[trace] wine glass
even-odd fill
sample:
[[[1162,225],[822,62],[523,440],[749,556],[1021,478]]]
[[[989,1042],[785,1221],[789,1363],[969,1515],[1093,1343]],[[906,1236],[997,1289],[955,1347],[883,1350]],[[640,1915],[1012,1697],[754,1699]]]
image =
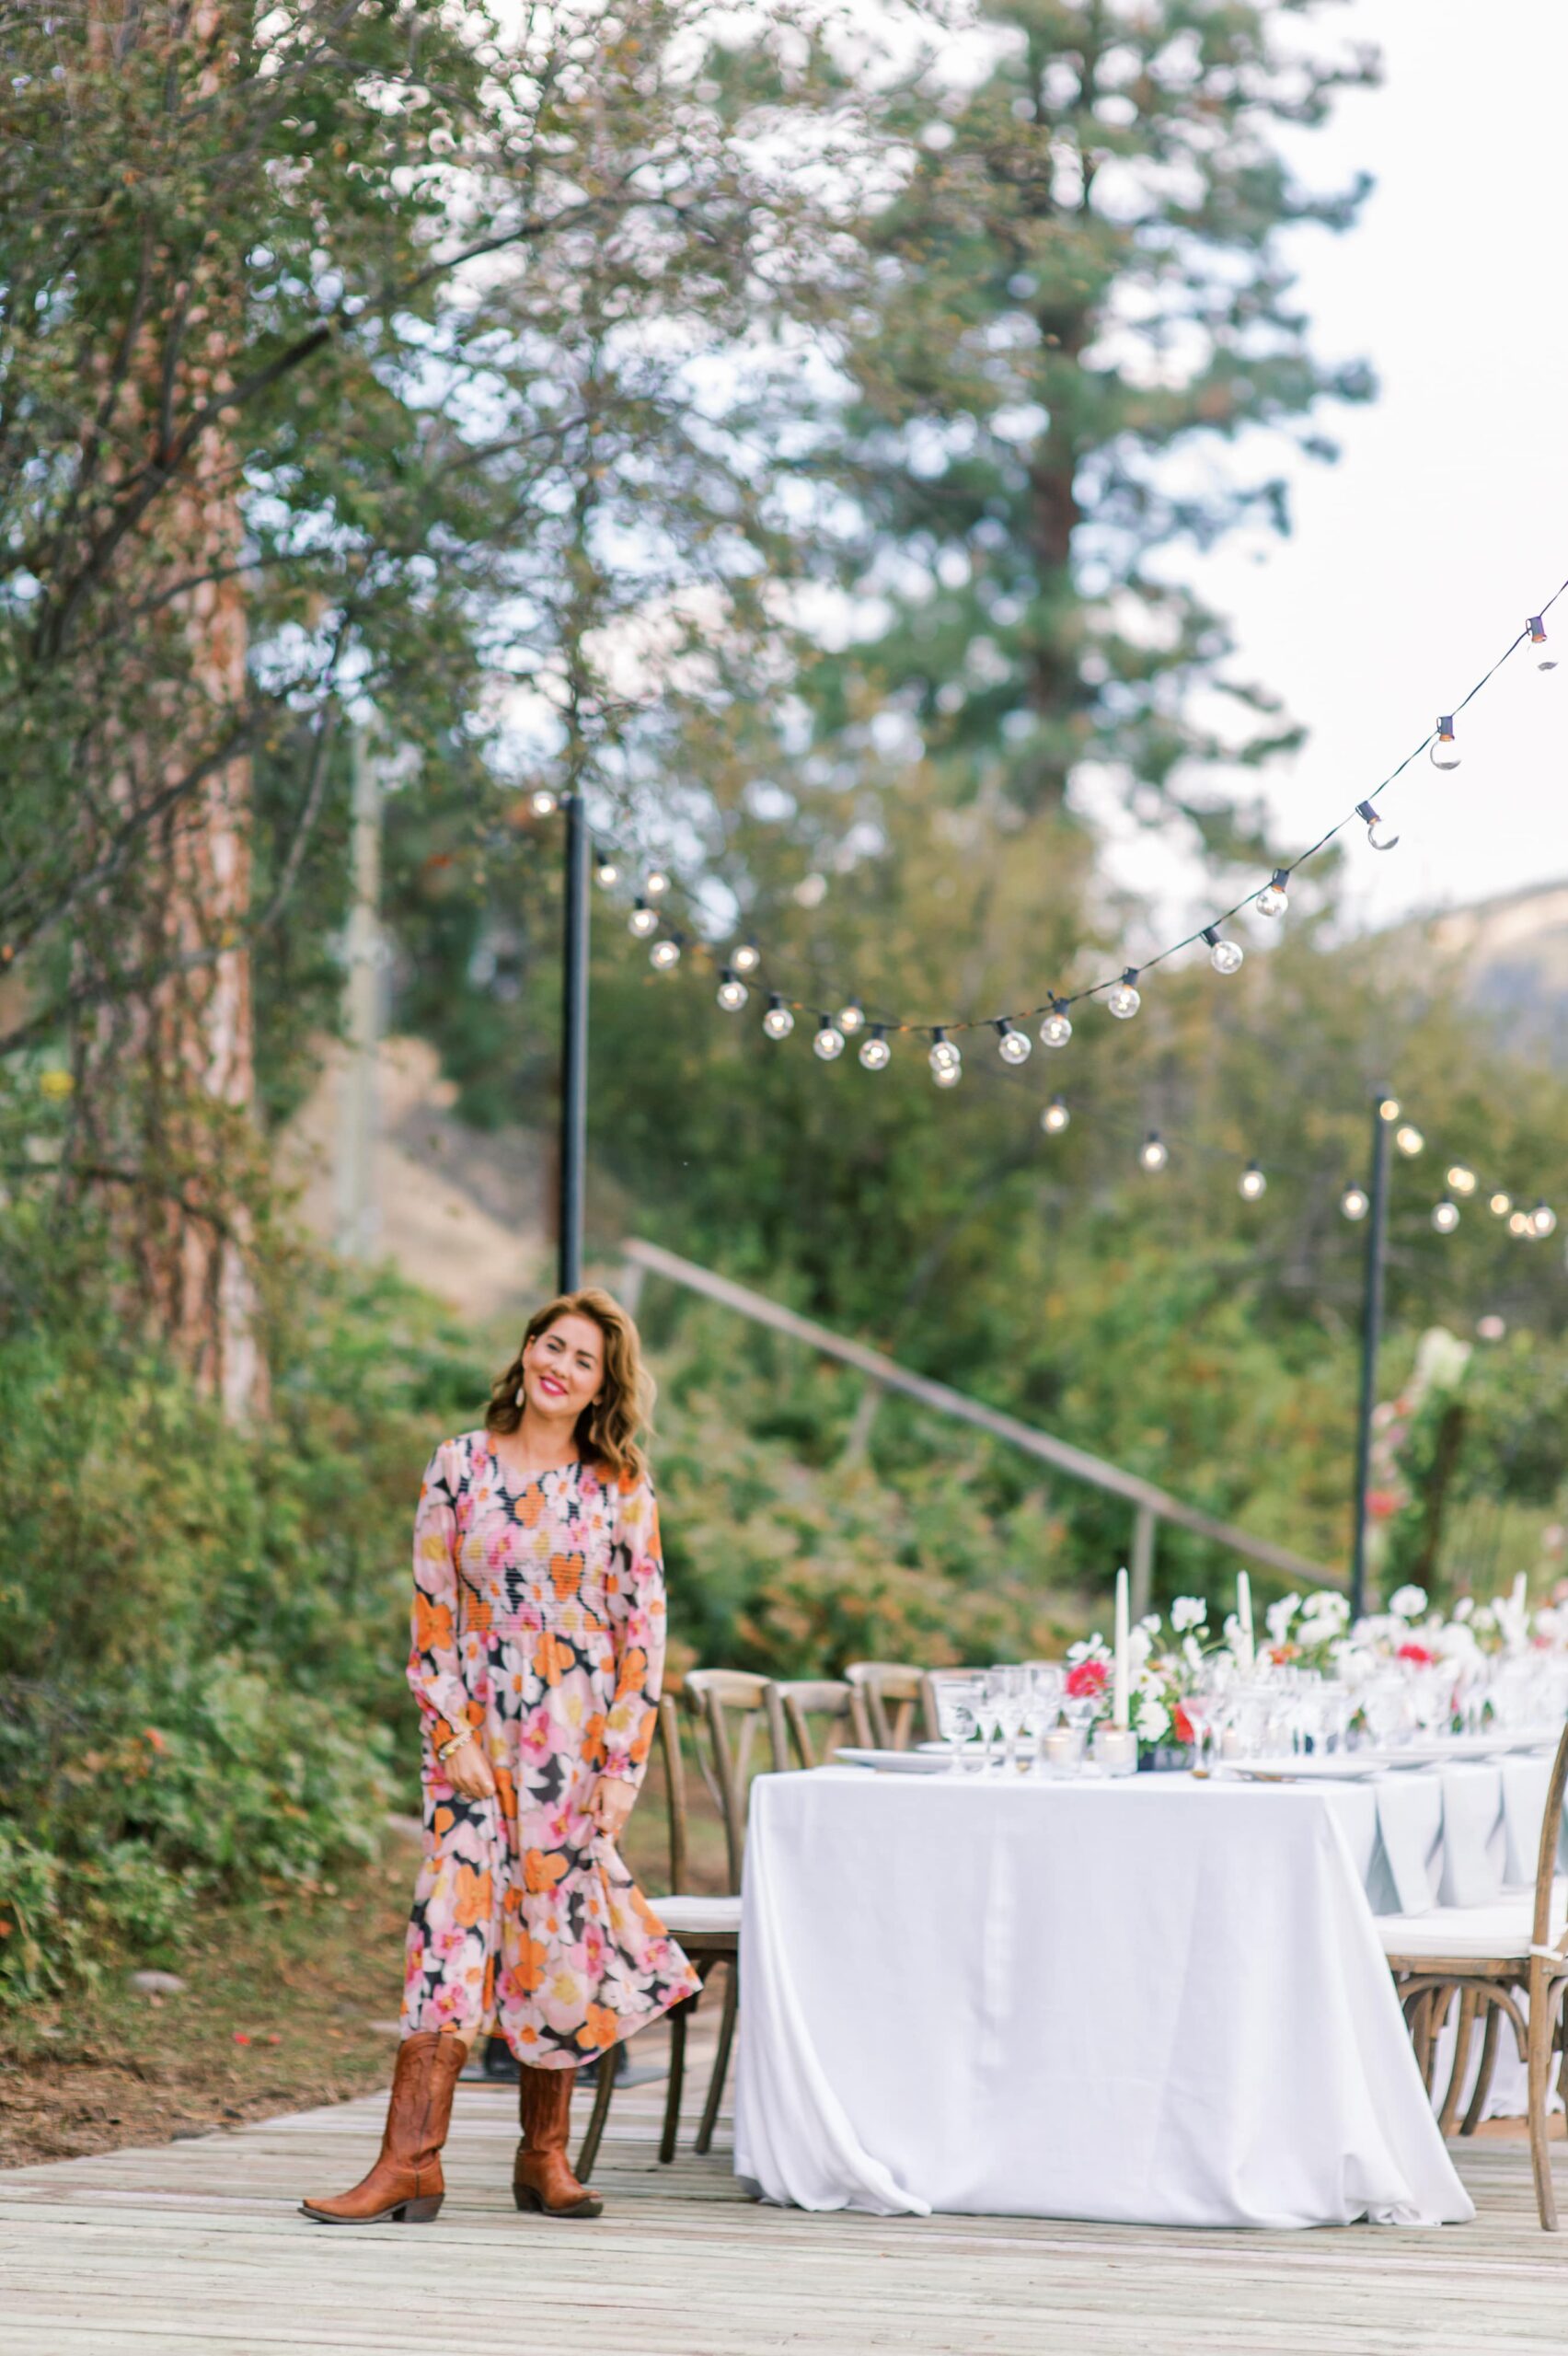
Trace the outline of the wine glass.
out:
[[[971,1680],[934,1680],[940,1732],[949,1747],[949,1771],[955,1773],[962,1773],[966,1746],[978,1730],[978,1721],[974,1703]]]

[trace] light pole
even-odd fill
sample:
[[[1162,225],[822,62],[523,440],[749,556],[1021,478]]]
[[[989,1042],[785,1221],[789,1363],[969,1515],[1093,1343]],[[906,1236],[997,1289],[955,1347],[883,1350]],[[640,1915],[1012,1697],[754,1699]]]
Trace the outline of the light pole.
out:
[[[582,797],[580,791],[564,797],[563,947],[558,1227],[558,1285],[561,1292],[576,1290],[582,1282],[586,1130],[590,837]]]
[[[1382,1315],[1386,1253],[1389,1141],[1392,1115],[1385,1113],[1386,1091],[1378,1090],[1372,1100],[1372,1150],[1363,1296],[1361,1381],[1356,1447],[1350,1597],[1352,1619],[1360,1617],[1366,1610],[1366,1566],[1372,1428]]]

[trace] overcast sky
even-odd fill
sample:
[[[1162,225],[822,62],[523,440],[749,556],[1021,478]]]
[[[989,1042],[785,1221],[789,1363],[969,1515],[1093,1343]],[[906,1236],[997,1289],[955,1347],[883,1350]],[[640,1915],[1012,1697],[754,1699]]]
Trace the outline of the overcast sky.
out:
[[[1383,87],[1343,99],[1332,128],[1297,143],[1301,168],[1320,184],[1364,167],[1378,183],[1358,226],[1342,238],[1305,232],[1294,245],[1301,297],[1325,357],[1367,356],[1382,384],[1372,408],[1322,415],[1343,447],[1337,467],[1303,465],[1295,482],[1295,535],[1264,549],[1222,549],[1196,561],[1197,583],[1237,629],[1240,670],[1278,691],[1310,734],[1305,753],[1276,769],[1270,792],[1285,849],[1298,849],[1372,787],[1475,681],[1522,623],[1568,576],[1568,259],[1564,248],[1563,109],[1568,88],[1568,6],[1521,0],[1352,0],[1320,21],[1383,49]],[[1441,776],[1423,759],[1387,800],[1403,837],[1397,850],[1374,856],[1357,832],[1352,880],[1357,911],[1370,920],[1568,877],[1568,595],[1551,634],[1562,666],[1545,676],[1521,653],[1461,722],[1462,765]],[[1168,911],[1184,914],[1193,879],[1166,841],[1122,847],[1117,868]]]

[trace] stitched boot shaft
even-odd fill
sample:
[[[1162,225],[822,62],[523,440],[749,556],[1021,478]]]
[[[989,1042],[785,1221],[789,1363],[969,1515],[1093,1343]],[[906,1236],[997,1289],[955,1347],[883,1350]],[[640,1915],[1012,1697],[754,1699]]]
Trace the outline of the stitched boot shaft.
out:
[[[467,2054],[457,2037],[427,2031],[405,2038],[399,2047],[380,2152],[373,2167],[358,2186],[340,2197],[303,2201],[304,2213],[322,2223],[427,2222],[438,2212],[445,2190],[440,2155],[447,2135],[455,2087]]]
[[[513,2170],[515,2206],[561,2217],[590,2218],[602,2214],[603,2201],[584,2189],[576,2178],[567,2156],[571,2097],[576,2075],[575,2068],[544,2069],[524,2065],[520,2070],[519,2104],[522,2135]]]

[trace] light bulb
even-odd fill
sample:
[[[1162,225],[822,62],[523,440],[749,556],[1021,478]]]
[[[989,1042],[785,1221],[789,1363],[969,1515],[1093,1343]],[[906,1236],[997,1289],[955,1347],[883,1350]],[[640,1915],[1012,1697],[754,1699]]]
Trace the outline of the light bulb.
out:
[[[844,1033],[825,1018],[821,1018],[813,1038],[813,1053],[824,1061],[836,1060],[842,1053],[846,1044]]]
[[[933,1042],[928,1054],[928,1062],[934,1075],[958,1067],[962,1060],[959,1049],[947,1039],[944,1031],[938,1027],[933,1033]]]
[[[1019,1066],[1028,1059],[1032,1052],[1032,1043],[1027,1034],[1013,1028],[1005,1018],[996,1024],[998,1034],[998,1051],[1003,1060],[1011,1066]]]
[[[1256,1162],[1249,1162],[1239,1181],[1239,1192],[1244,1200],[1255,1201],[1261,1198],[1266,1190],[1267,1182],[1265,1174]]]
[[[1158,1132],[1150,1131],[1139,1149],[1138,1158],[1142,1167],[1147,1172],[1157,1173],[1164,1170],[1169,1161],[1169,1150]]]
[[[959,1084],[962,1079],[962,1062],[945,1066],[932,1072],[936,1086],[945,1089],[950,1089]]]
[[[1459,1224],[1460,1215],[1458,1206],[1446,1196],[1435,1205],[1431,1213],[1431,1224],[1437,1232],[1445,1234],[1452,1233]]]
[[[1385,1097],[1380,1102],[1378,1107],[1379,1117],[1386,1122],[1391,1122],[1399,1118],[1401,1107],[1398,1100],[1391,1097]]]
[[[1516,1209],[1510,1213],[1508,1219],[1509,1231],[1518,1237],[1533,1236],[1533,1224],[1530,1215]]]
[[[1340,1205],[1343,1215],[1353,1221],[1360,1219],[1366,1216],[1369,1207],[1369,1198],[1365,1189],[1355,1184],[1346,1186],[1342,1194]]]
[[[1477,1182],[1475,1173],[1465,1165],[1455,1164],[1449,1166],[1446,1172],[1446,1184],[1450,1193],[1467,1197],[1475,1192]]]
[[[647,938],[656,931],[659,921],[657,913],[640,896],[636,901],[628,919],[628,930],[637,938]]]
[[[760,963],[760,952],[754,943],[748,941],[736,944],[731,954],[731,964],[733,971],[740,975],[749,975],[756,970]]]
[[[1542,1239],[1548,1237],[1555,1230],[1557,1224],[1557,1215],[1550,1206],[1541,1201],[1536,1207],[1531,1216],[1532,1230],[1536,1237]]]
[[[600,859],[595,869],[595,879],[602,888],[610,889],[619,881],[619,868],[612,859]]]
[[[1040,1024],[1039,1036],[1042,1044],[1049,1048],[1059,1048],[1065,1046],[1072,1037],[1073,1027],[1064,1002],[1053,998],[1050,1009]]]
[[[1543,618],[1538,616],[1530,618],[1528,624],[1531,647],[1538,652],[1538,668],[1543,672],[1548,672],[1557,667],[1555,655],[1540,654],[1539,651],[1547,645],[1547,637]]]
[[[665,894],[670,886],[670,878],[666,872],[657,868],[648,872],[644,880],[644,893],[650,898],[657,898]]]
[[[852,1001],[845,1006],[837,1015],[838,1028],[847,1035],[857,1034],[864,1026],[866,1019],[863,1011],[858,1003]]]
[[[1413,1124],[1404,1123],[1396,1130],[1395,1142],[1400,1151],[1408,1157],[1413,1157],[1423,1150],[1424,1143],[1423,1133]]]
[[[884,1070],[891,1059],[891,1049],[885,1037],[882,1025],[874,1025],[859,1048],[859,1060],[864,1068],[873,1071]]]
[[[1209,945],[1209,961],[1214,971],[1224,977],[1234,975],[1244,962],[1244,952],[1241,945],[1228,939],[1222,939],[1214,926],[1204,928],[1202,937]]]
[[[1375,850],[1383,851],[1390,850],[1397,846],[1400,837],[1389,822],[1369,800],[1356,804],[1357,814],[1366,823],[1368,842]]]
[[[553,791],[542,788],[532,792],[529,798],[531,811],[536,817],[545,818],[552,814],[559,809],[559,798]]]
[[[727,1012],[740,1011],[748,1001],[749,994],[745,985],[738,979],[730,968],[724,968],[716,998],[719,1006]]]
[[[767,1034],[774,1040],[781,1040],[790,1034],[794,1026],[794,1015],[778,993],[772,993],[763,1021],[763,1027]]]
[[[680,943],[674,939],[666,937],[653,941],[650,951],[650,963],[658,970],[668,970],[678,963],[681,953]]]
[[[1512,1198],[1505,1192],[1499,1190],[1492,1195],[1489,1200],[1489,1208],[1493,1215],[1500,1218],[1507,1217],[1512,1208]]]
[[[1117,1020],[1130,1020],[1138,1012],[1142,999],[1136,987],[1137,969],[1128,967],[1120,981],[1112,987],[1105,998],[1106,1010]]]
[[[1436,723],[1436,733],[1429,746],[1429,757],[1433,766],[1443,770],[1452,770],[1459,765],[1460,757],[1455,741],[1455,730],[1453,715],[1440,716]]]
[[[1268,918],[1276,918],[1284,915],[1288,907],[1288,872],[1279,868],[1275,871],[1269,884],[1256,895],[1255,906],[1259,913]]]
[[[1069,1126],[1070,1114],[1068,1108],[1060,1096],[1055,1096],[1043,1109],[1041,1115],[1041,1127],[1046,1134],[1055,1135],[1062,1133]]]

